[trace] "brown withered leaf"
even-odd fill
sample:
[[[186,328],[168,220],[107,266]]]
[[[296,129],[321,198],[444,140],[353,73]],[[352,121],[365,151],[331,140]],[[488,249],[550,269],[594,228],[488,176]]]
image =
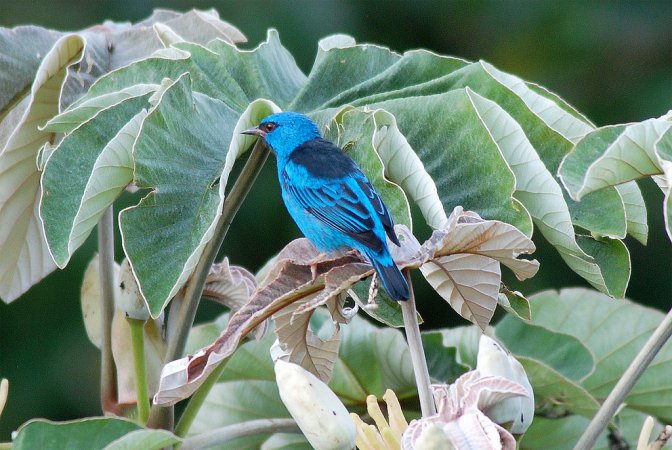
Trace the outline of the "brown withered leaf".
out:
[[[449,217],[444,228],[433,232],[432,236],[419,247],[409,230],[402,226],[396,226],[397,235],[404,236],[409,246],[399,258],[403,260],[402,267],[420,267],[422,273],[435,290],[463,317],[485,329],[490,321],[498,303],[498,295],[501,282],[501,272],[500,263],[509,267],[520,280],[531,277],[537,272],[539,265],[536,260],[517,259],[519,255],[532,253],[535,249],[534,243],[515,227],[509,224],[494,220],[485,220],[473,212],[465,211],[458,205]]]
[[[280,310],[295,302],[314,296],[324,290],[327,282],[327,275],[332,270],[351,263],[361,264],[361,258],[354,253],[339,254],[333,257],[321,256],[307,239],[297,239],[289,244],[282,250],[262,283],[258,287],[250,301],[232,316],[225,330],[213,344],[179,360],[173,361],[164,366],[158,391],[154,398],[154,403],[169,405],[188,397],[193,393],[219,364],[233,353],[241,341],[246,336],[265,320]]]
[[[333,316],[334,328],[332,335],[323,340],[310,329],[310,322],[314,308],[308,313],[296,315],[296,310],[311,302],[310,298],[298,301],[278,311],[273,317],[275,324],[275,332],[278,338],[278,342],[283,350],[287,355],[283,360],[297,364],[310,372],[326,383],[331,377],[335,363],[337,359],[340,342],[340,326]],[[344,302],[342,296],[331,297],[327,302],[338,311],[342,310]],[[314,294],[313,298],[319,294]]]
[[[203,292],[203,296],[222,304],[234,312],[241,308],[250,298],[254,292],[257,284],[254,275],[246,269],[242,267],[229,264],[228,258],[225,257],[220,263],[213,264],[207,277]]]

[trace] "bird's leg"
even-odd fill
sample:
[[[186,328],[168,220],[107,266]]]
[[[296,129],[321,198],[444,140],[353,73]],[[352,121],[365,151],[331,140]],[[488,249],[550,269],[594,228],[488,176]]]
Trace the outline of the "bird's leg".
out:
[[[310,260],[308,262],[311,272],[311,282],[315,281],[318,275],[318,264],[322,262],[327,258],[327,254],[323,252],[320,252],[320,253]]]

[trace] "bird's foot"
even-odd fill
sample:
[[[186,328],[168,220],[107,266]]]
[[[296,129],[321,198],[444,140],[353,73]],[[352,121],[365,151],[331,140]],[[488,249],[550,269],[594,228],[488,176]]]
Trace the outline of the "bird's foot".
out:
[[[320,252],[319,254],[310,260],[308,262],[311,272],[311,282],[315,281],[318,275],[318,267],[319,263],[323,262],[327,257],[327,253]]]

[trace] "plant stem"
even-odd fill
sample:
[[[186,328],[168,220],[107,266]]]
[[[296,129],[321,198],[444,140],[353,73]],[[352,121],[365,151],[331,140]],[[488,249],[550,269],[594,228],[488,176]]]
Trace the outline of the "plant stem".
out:
[[[185,409],[179,420],[175,429],[175,434],[180,437],[186,436],[197,414],[211,390],[219,379],[229,359],[227,358],[221,362],[207,378],[189,400]]]
[[[293,419],[281,419],[258,419],[227,426],[207,432],[185,440],[182,446],[182,450],[201,450],[225,443],[234,439],[265,433],[281,432],[286,433],[300,433],[300,429]]]
[[[229,227],[268,156],[269,152],[263,141],[258,140],[238,178],[224,201],[223,209],[216,226],[213,237],[206,245],[193,273],[187,282],[184,289],[184,299],[181,307],[176,312],[170,311],[176,315],[174,332],[168,342],[168,346],[164,360],[166,363],[180,358],[184,351],[188,334],[191,329],[207,276],[228,231]],[[150,415],[150,425],[166,428],[165,417],[158,417],[173,408],[153,405]]]
[[[431,390],[429,374],[422,343],[416,311],[413,288],[409,270],[403,270],[410,289],[410,297],[408,300],[399,302],[401,306],[405,329],[418,392],[423,417],[431,416],[436,414],[436,409]]]
[[[112,320],[114,315],[114,234],[113,208],[111,204],[103,214],[98,224],[99,275],[100,279],[102,336],[101,349],[101,406],[104,413],[119,414],[117,390],[116,370],[112,352],[111,335]]]
[[[136,391],[138,415],[138,420],[142,425],[146,424],[149,417],[149,398],[146,374],[144,344],[144,331],[145,321],[131,318],[127,318],[130,328],[131,334],[135,374]]]
[[[671,309],[636,356],[603,403],[597,413],[593,418],[574,448],[574,450],[587,450],[592,449],[600,434],[605,428],[627,395],[631,390],[662,347],[672,336],[672,311]]]

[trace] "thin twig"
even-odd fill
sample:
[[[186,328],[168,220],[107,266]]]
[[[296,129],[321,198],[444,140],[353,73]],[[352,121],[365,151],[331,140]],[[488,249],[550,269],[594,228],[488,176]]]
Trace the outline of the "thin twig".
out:
[[[114,315],[114,242],[113,206],[111,204],[103,214],[98,224],[99,275],[100,279],[102,340],[101,345],[101,387],[100,394],[102,411],[106,413],[120,414],[117,395],[117,389],[116,370],[112,352],[111,335],[112,320]]]
[[[177,314],[174,332],[169,341],[164,362],[169,362],[180,358],[183,354],[189,332],[193,323],[207,276],[228,231],[229,227],[269,154],[268,149],[261,140],[257,140],[249,158],[230,192],[225,199],[222,212],[217,223],[213,238],[206,245],[202,255],[184,289],[184,300],[181,308],[175,312],[171,311],[171,313]],[[149,425],[165,428],[165,417],[160,419],[159,415],[166,415],[166,411],[173,408],[153,405],[150,415]]]
[[[149,398],[147,382],[144,346],[144,327],[146,322],[142,320],[127,318],[130,327],[132,344],[135,374],[136,393],[138,416],[139,423],[145,425],[149,417]]]
[[[431,390],[428,368],[422,343],[417,316],[412,283],[409,270],[403,270],[410,289],[410,299],[400,302],[401,306],[405,329],[419,397],[422,415],[424,417],[428,417],[436,414],[436,409]]]
[[[300,429],[293,419],[258,419],[227,426],[186,439],[183,443],[182,450],[202,450],[231,441],[231,440],[259,434],[280,432],[285,433],[300,433]]]
[[[588,450],[593,448],[599,436],[624,400],[656,355],[672,334],[672,311],[671,309],[637,355],[603,403],[597,413],[593,418],[574,448],[574,450]]]

